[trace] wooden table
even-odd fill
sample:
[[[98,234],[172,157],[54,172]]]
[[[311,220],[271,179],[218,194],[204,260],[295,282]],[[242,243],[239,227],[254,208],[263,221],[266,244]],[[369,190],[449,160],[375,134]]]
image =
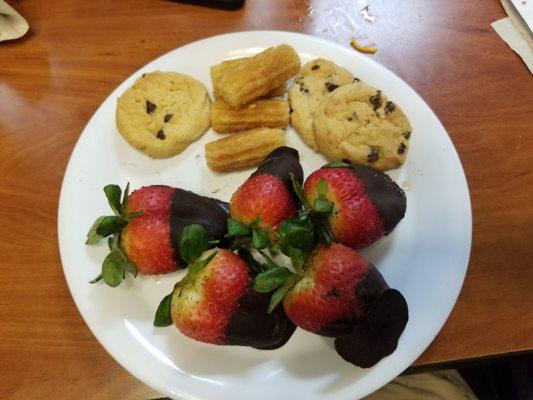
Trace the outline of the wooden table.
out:
[[[505,15],[498,1],[370,0],[374,24],[363,19],[354,0],[316,1],[290,0],[247,0],[246,7],[233,13],[156,0],[104,1],[8,0],[30,22],[31,30],[22,40],[0,43],[0,252],[2,256],[0,278],[0,398],[155,398],[157,394],[130,375],[109,356],[91,334],[74,305],[63,276],[57,244],[56,221],[60,185],[70,153],[85,124],[105,97],[126,77],[153,58],[189,42],[221,33],[254,29],[275,29],[305,32],[334,40],[346,46],[352,34],[376,42],[379,52],[373,57],[403,78],[428,102],[446,127],[460,155],[470,187],[474,219],[473,246],[467,278],[454,311],[436,340],[414,365],[419,368],[446,365],[481,358],[524,352],[533,350],[533,79],[525,66],[488,25]]]

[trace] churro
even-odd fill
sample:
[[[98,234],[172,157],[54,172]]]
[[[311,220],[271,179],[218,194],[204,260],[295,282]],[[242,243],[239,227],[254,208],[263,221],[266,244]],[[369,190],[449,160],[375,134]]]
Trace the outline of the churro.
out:
[[[288,101],[280,99],[268,99],[258,100],[240,109],[231,109],[224,101],[219,99],[212,104],[211,111],[211,124],[213,129],[217,132],[223,133],[236,132],[261,127],[267,127],[271,128],[284,127],[289,123],[289,108]]]
[[[208,166],[214,171],[221,172],[226,172],[259,165],[263,160],[272,150],[285,144],[284,134],[284,130],[280,128],[271,129],[269,128],[259,128],[228,136],[223,138],[206,144],[205,149]]]
[[[239,108],[255,100],[264,96],[272,90],[280,86],[299,71],[300,67],[300,61],[298,55],[293,48],[287,45],[280,45],[268,49],[254,56],[237,63],[223,74],[218,82],[218,92],[223,100],[232,108]]]

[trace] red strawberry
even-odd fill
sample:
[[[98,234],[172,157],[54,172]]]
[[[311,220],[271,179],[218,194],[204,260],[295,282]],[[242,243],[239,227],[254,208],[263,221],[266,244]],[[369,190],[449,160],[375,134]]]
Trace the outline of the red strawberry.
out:
[[[135,191],[130,195],[124,194],[125,200],[120,201],[121,191],[117,185],[108,185],[104,189],[110,205],[116,215],[99,218],[94,224],[88,236],[87,244],[93,244],[107,236],[114,235],[110,245],[111,252],[104,261],[101,274],[92,283],[102,278],[111,286],[117,286],[123,280],[125,269],[136,275],[137,271],[143,274],[159,274],[171,272],[185,265],[178,249],[178,237],[186,226],[193,224],[200,224],[205,228],[209,237],[213,239],[222,238],[226,232],[228,205],[218,200],[201,196],[188,191],[161,185],[145,186]]]
[[[292,190],[291,173],[300,184],[303,180],[303,172],[299,160],[298,152],[292,148],[280,147],[269,154],[255,172],[233,195],[230,202],[230,215],[234,219],[248,225],[260,218],[259,227],[276,230],[281,222],[296,215],[298,208],[298,202]]]
[[[407,305],[401,294],[394,289],[390,289],[377,269],[351,248],[333,242],[329,247],[319,246],[315,248],[306,261],[303,275],[289,290],[284,300],[284,309],[290,320],[301,328],[320,335],[337,337],[336,342],[337,351],[348,361],[360,366],[367,367],[375,364],[380,359],[394,350],[407,321]],[[365,343],[366,348],[361,349],[361,343]]]
[[[389,234],[403,217],[406,209],[406,200],[404,192],[384,173],[365,166],[340,163],[338,167],[325,166],[311,174],[307,179],[304,185],[304,195],[307,202],[313,207],[320,198],[327,200],[333,204],[333,211],[327,215],[327,224],[335,241],[354,248],[360,248],[368,246],[384,235]],[[320,186],[325,181],[326,185]]]
[[[249,265],[239,256],[229,250],[217,249],[215,255],[212,250],[203,254],[203,260],[189,266],[189,272],[186,278],[177,284],[171,298],[171,313],[172,321],[183,334],[198,341],[223,345],[245,345],[265,349],[281,347],[290,337],[295,328],[281,309],[271,314],[266,314],[270,296],[254,292],[252,285],[252,271]],[[204,267],[205,259],[207,263]]]

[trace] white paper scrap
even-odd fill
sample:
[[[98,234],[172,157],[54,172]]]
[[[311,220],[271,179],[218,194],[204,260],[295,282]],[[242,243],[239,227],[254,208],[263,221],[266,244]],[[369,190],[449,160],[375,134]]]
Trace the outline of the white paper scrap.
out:
[[[491,25],[498,34],[509,46],[515,52],[522,58],[532,74],[533,74],[533,50],[524,36],[515,26],[508,16],[492,23]]]

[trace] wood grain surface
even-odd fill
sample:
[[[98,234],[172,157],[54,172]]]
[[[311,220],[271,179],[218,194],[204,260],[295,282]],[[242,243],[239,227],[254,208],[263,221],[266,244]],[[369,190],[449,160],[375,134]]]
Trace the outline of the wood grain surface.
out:
[[[146,398],[158,395],[121,368],[96,341],[76,309],[62,273],[57,243],[56,220],[60,185],[70,153],[85,124],[105,97],[124,79],[153,58],[191,41],[222,33],[254,29],[274,29],[305,32],[347,45],[351,36],[374,42],[379,50],[374,58],[398,74],[428,102],[446,127],[460,155],[468,179],[474,216],[473,245],[467,278],[455,308],[439,336],[414,365],[420,368],[533,350],[533,332],[533,79],[520,58],[501,41],[489,24],[505,15],[498,1],[428,0],[370,0],[370,13],[376,17],[373,23],[363,20],[355,1],[249,0],[242,10],[230,12],[155,0],[104,1],[8,0],[28,21],[32,30],[22,39],[0,43],[0,353],[0,399],[55,398]]]

